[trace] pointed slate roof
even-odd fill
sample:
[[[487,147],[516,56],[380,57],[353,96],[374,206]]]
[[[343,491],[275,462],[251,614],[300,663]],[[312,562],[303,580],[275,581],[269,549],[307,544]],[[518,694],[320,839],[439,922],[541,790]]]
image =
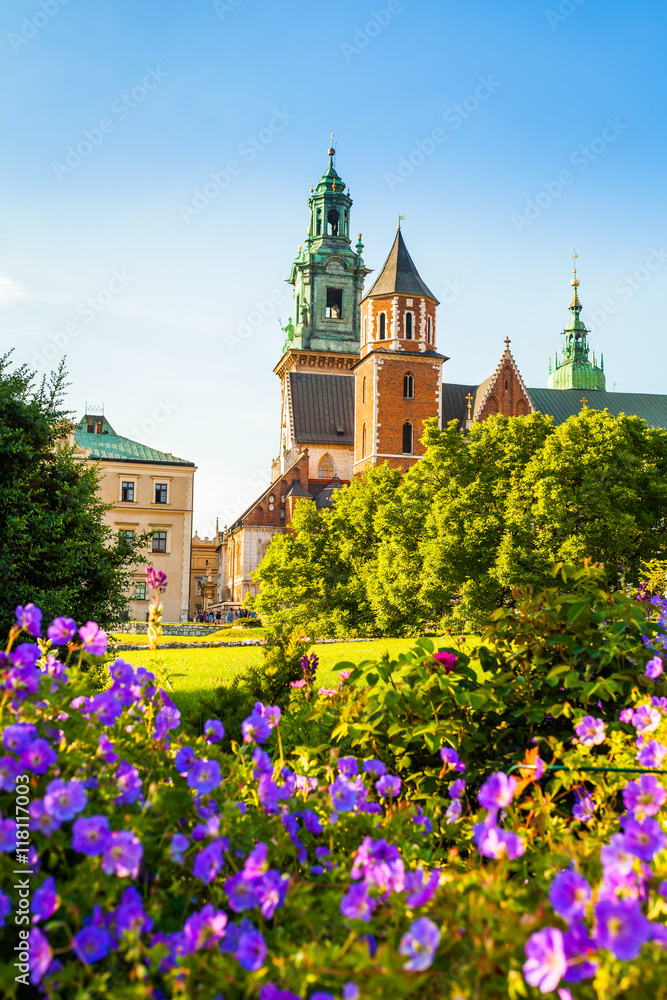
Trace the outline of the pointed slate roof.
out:
[[[364,298],[403,294],[419,296],[426,296],[438,302],[436,297],[423,282],[409,254],[399,227],[394,243],[382,269],[374,284]]]

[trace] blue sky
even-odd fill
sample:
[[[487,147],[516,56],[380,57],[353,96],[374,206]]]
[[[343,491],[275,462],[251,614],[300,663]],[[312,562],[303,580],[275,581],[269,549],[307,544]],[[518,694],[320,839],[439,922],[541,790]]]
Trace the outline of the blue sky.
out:
[[[593,348],[604,353],[609,389],[664,393],[667,238],[663,189],[667,148],[664,101],[667,13],[664,4],[590,0],[413,0],[325,4],[295,0],[199,0],[154,4],[125,0],[5,0],[0,13],[3,154],[0,164],[0,347],[43,372],[66,356],[70,375],[69,406],[79,416],[87,402],[101,402],[116,431],[196,462],[195,523],[202,534],[234,519],[259,491],[279,444],[279,386],[273,371],[284,339],[277,323],[293,313],[286,276],[307,229],[307,193],[326,167],[329,132],[334,129],[338,169],[354,197],[352,229],[363,234],[367,267],[379,269],[391,245],[399,212],[406,242],[423,278],[439,297],[438,334],[446,381],[478,383],[495,369],[506,335],[528,386],[546,384],[548,360],[567,321],[572,245],[577,244],[581,298]],[[267,315],[246,338],[238,334],[258,303]]]

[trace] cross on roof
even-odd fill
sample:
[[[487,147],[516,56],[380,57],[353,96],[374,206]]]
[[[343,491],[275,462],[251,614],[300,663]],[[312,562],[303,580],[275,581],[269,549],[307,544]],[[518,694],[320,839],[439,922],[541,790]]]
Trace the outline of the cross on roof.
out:
[[[469,392],[466,397],[467,405],[467,419],[470,420],[471,418],[471,408],[473,400],[473,395]]]
[[[585,398],[587,397],[582,397],[581,404],[582,402],[582,408],[584,408],[587,406],[588,400]]]

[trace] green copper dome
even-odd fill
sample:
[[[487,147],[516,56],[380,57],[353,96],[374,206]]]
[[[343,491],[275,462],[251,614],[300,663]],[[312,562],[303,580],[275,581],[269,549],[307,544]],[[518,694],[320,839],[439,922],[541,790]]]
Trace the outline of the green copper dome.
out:
[[[575,266],[572,282],[573,293],[569,308],[572,318],[562,333],[565,340],[560,360],[556,352],[554,367],[549,363],[548,388],[553,389],[585,389],[590,391],[605,390],[606,386],[603,357],[599,368],[596,364],[594,355],[592,363],[589,359],[588,331],[580,317],[582,309],[578,294],[579,282]]]

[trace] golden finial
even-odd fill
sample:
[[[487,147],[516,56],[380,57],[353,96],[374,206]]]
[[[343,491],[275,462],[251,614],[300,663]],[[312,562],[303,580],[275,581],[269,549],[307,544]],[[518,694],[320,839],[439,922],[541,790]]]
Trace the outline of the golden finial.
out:
[[[467,407],[467,420],[470,421],[471,419],[471,409],[473,398],[470,392],[466,395]]]
[[[314,192],[313,186],[311,182],[310,191],[311,196]]]
[[[573,247],[573,253],[572,257],[573,261],[573,278],[571,281],[571,285],[575,287],[579,285],[579,282],[577,278],[577,272],[576,261],[579,255],[576,252],[576,247]]]
[[[328,151],[328,155],[332,158],[335,154],[335,151],[333,143],[334,136],[334,132],[332,130],[331,134],[330,147]]]
[[[582,397],[581,404],[582,402],[582,409],[587,407],[588,401],[586,398],[587,397]]]
[[[504,342],[506,346],[506,350],[509,350],[509,346],[511,342],[510,338],[508,337],[506,337]]]

